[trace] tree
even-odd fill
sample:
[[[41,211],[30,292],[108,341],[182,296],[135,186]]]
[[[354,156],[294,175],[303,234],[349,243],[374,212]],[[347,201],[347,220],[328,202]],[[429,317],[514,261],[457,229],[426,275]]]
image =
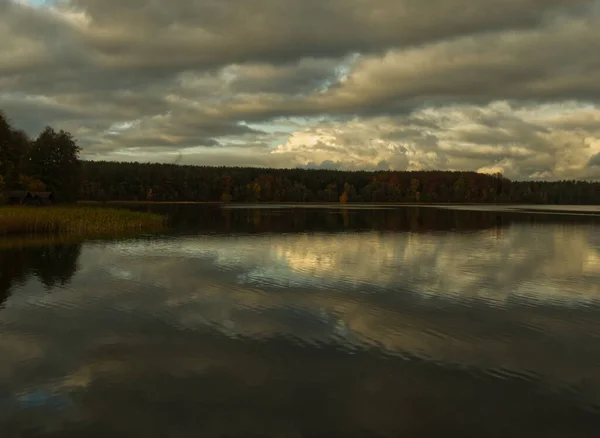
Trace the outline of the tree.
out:
[[[10,147],[10,143],[12,139],[12,129],[7,119],[0,110],[0,175],[6,175],[7,170],[6,166],[10,165],[9,164],[7,154],[8,148]]]
[[[327,185],[327,186],[323,192],[323,198],[322,200],[329,202],[335,202],[340,199],[339,198],[338,192],[338,188],[336,183],[332,183]]]
[[[0,173],[0,202],[4,201],[4,198],[5,182],[3,177]]]
[[[78,157],[80,150],[70,133],[61,130],[57,133],[50,127],[46,127],[30,147],[24,161],[24,169],[27,175],[44,183],[48,189],[53,192],[55,200],[63,202],[72,202],[77,200],[79,189],[80,163]]]
[[[344,191],[340,197],[340,203],[345,204],[348,202],[348,195],[347,191]]]
[[[413,201],[414,200],[418,202],[420,201],[420,189],[421,183],[419,179],[417,178],[412,178],[410,184]]]
[[[45,185],[42,181],[36,179],[32,179],[28,186],[28,190],[30,191],[37,192],[42,192],[46,190],[46,186]]]
[[[46,187],[44,183],[39,180],[26,175],[20,174],[18,184],[15,185],[18,189],[22,190],[38,192],[45,191]]]
[[[466,191],[466,184],[462,176],[462,174],[459,179],[456,180],[453,186],[454,196],[454,200],[458,201],[459,202],[463,202],[465,201]]]
[[[17,186],[21,169],[23,158],[30,146],[30,140],[24,132],[13,128],[4,114],[0,110],[0,173],[3,177],[7,188],[13,188]]]
[[[224,203],[228,203],[231,202],[232,198],[232,195],[226,192],[224,192],[221,196],[220,201]]]

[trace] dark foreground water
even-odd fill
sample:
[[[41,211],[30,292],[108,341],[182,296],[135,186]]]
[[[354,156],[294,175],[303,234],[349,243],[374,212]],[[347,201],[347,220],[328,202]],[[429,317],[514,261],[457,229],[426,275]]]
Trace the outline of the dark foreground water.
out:
[[[454,437],[600,437],[600,217],[592,215],[578,216],[423,208],[374,209],[162,207],[172,217],[172,234],[110,241],[64,242],[0,241],[0,437]]]

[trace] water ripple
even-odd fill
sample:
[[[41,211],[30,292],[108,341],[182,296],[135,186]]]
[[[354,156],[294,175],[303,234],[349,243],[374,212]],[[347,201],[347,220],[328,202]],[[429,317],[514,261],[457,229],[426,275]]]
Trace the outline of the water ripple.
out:
[[[388,209],[369,213],[377,225],[309,230],[304,226],[280,231],[248,229],[248,224],[262,217],[231,209],[231,231],[212,231],[61,247],[62,259],[48,264],[45,249],[25,248],[5,256],[2,274],[10,273],[0,313],[0,432],[19,429],[25,415],[33,425],[48,425],[48,418],[66,422],[77,418],[80,437],[124,426],[143,431],[145,422],[170,431],[173,424],[200,426],[215,419],[218,432],[231,423],[255,420],[264,425],[288,420],[313,431],[326,424],[332,425],[332,436],[348,436],[347,430],[364,430],[367,425],[380,436],[402,436],[402,422],[436,421],[457,436],[488,436],[502,425],[507,436],[522,436],[516,426],[527,424],[542,435],[567,427],[583,436],[600,426],[597,418],[600,393],[600,229],[595,223],[514,223],[504,226],[478,226],[466,231],[458,219],[451,225],[462,232],[394,229],[396,210]],[[340,212],[332,208],[322,217],[313,209],[318,224],[335,223]],[[277,227],[299,211],[284,208],[268,226]],[[39,427],[39,436],[53,436]]]

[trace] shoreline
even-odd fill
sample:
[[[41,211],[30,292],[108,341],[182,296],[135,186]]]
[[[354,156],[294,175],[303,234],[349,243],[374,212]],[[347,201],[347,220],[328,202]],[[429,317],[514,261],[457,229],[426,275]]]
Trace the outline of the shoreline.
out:
[[[78,201],[76,205],[83,206],[110,205],[119,206],[186,205],[205,205],[241,208],[245,207],[250,208],[265,206],[309,207],[314,206],[323,206],[344,208],[356,206],[375,207],[401,207],[405,206],[424,207],[472,207],[491,208],[498,207],[505,211],[513,211],[534,212],[545,211],[558,213],[563,212],[567,213],[571,212],[592,213],[596,212],[600,213],[600,204],[541,204],[519,203],[480,203],[428,202],[352,202],[345,203],[320,201],[310,202],[275,202],[271,201],[263,202],[228,202],[230,203],[211,201],[133,201]]]
[[[86,205],[227,205],[244,206],[267,205],[328,205],[349,206],[356,205],[379,206],[437,206],[441,205],[446,206],[507,206],[546,207],[560,206],[563,207],[569,206],[578,207],[600,207],[600,204],[543,204],[521,203],[498,202],[494,203],[490,202],[361,202],[349,202],[345,203],[322,201],[300,202],[282,201],[278,202],[274,201],[240,202],[202,201],[136,201],[126,200],[122,201],[118,200],[104,201],[77,201],[77,205],[85,206]]]

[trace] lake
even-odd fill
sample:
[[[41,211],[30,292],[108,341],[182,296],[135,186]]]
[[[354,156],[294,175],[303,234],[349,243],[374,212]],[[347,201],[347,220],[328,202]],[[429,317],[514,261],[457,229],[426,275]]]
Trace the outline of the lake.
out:
[[[169,214],[171,229],[168,233],[110,240],[0,239],[0,437],[493,437],[597,437],[600,430],[600,213],[595,206],[566,215],[563,207],[550,212],[489,207],[339,207],[155,205],[137,207]]]

